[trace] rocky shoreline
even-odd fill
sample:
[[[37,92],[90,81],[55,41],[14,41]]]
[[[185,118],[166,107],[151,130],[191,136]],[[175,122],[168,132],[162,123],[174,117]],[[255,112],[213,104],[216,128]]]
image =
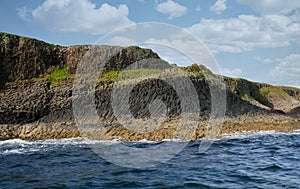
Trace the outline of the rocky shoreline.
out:
[[[94,130],[78,128],[74,122],[53,122],[49,123],[37,122],[19,125],[15,124],[11,125],[7,124],[0,124],[0,138],[1,140],[17,138],[30,140],[58,138],[67,138],[84,137],[93,140],[111,140],[115,139],[124,140],[129,140],[133,141],[145,139],[151,141],[156,141],[166,139],[174,139],[173,133],[177,125],[178,119],[176,118],[170,120],[159,128],[153,132],[135,132],[123,127],[117,123],[102,123],[102,127],[92,129]],[[220,138],[225,135],[246,131],[253,132],[264,131],[268,131],[291,132],[300,129],[300,120],[289,117],[273,114],[275,115],[244,115],[236,117],[225,117],[223,125],[219,128],[215,128],[217,131],[214,136],[208,136],[209,132],[207,130],[207,124],[208,120],[200,120],[199,124],[192,134],[192,138],[178,138],[184,140],[199,140],[205,138]]]
[[[0,118],[0,139],[8,139],[17,138],[34,140],[35,139],[64,138],[85,137],[93,139],[111,140],[117,138],[121,140],[140,140],[144,139],[151,140],[157,140],[170,139],[174,138],[174,131],[180,118],[177,116],[170,117],[161,126],[152,132],[138,132],[132,131],[124,127],[115,119],[109,101],[112,84],[102,85],[98,85],[96,92],[96,96],[98,96],[98,115],[103,118],[101,123],[103,127],[94,129],[86,129],[78,128],[75,121],[72,109],[72,95],[73,79],[62,79],[56,85],[51,85],[46,81],[36,81],[32,80],[8,83],[2,94],[0,102],[8,107],[19,107],[18,111],[6,112],[3,111]],[[225,134],[230,134],[243,131],[253,131],[272,130],[284,132],[290,132],[300,128],[300,120],[298,115],[294,114],[284,114],[259,108],[248,102],[242,100],[228,90],[227,99],[227,111],[221,127],[213,126],[216,131],[213,136],[208,132],[209,110],[209,100],[205,98],[199,100],[204,110],[199,117],[199,123],[197,127],[193,129],[186,139],[196,140],[209,137],[216,138],[222,137]],[[138,105],[140,101],[151,101],[151,92],[157,92],[162,87],[146,89],[141,86],[141,89],[136,91],[135,98]],[[199,96],[208,96],[203,84],[198,86]],[[142,123],[138,120],[144,121],[148,117],[141,117],[137,119],[137,124]],[[138,109],[140,113],[146,110],[146,106]],[[140,91],[148,92],[148,96]],[[173,105],[172,100],[168,105]],[[200,84],[200,80],[194,81]],[[176,105],[172,109],[177,109]],[[181,131],[183,136],[185,131]],[[157,96],[159,99],[163,96]]]
[[[288,132],[299,129],[300,125],[300,89],[288,87],[279,87],[261,83],[256,83],[241,79],[230,78],[224,77],[226,100],[226,111],[221,126],[214,125],[208,126],[209,119],[211,112],[211,92],[209,82],[205,77],[205,73],[213,77],[221,77],[215,75],[203,66],[195,65],[183,68],[179,68],[191,73],[190,79],[196,91],[199,102],[200,111],[196,119],[199,125],[191,129],[184,129],[176,132],[181,112],[180,99],[172,87],[157,79],[148,79],[134,86],[130,94],[129,106],[138,124],[150,118],[149,106],[154,100],[159,99],[166,105],[166,121],[153,131],[145,132],[133,131],[124,127],[117,121],[110,101],[114,82],[118,76],[119,72],[134,62],[151,58],[158,60],[162,67],[146,71],[157,72],[162,68],[175,67],[160,59],[158,55],[150,50],[137,47],[116,47],[106,46],[100,47],[104,57],[112,52],[118,52],[109,59],[105,69],[105,74],[96,82],[95,91],[95,100],[96,110],[103,126],[101,129],[95,127],[83,129],[78,129],[73,112],[74,75],[78,64],[90,46],[86,45],[80,46],[63,47],[49,44],[37,40],[4,33],[0,33],[0,113],[0,139],[6,139],[17,138],[34,140],[35,139],[86,137],[93,139],[104,139],[111,140],[117,138],[121,140],[158,140],[175,138],[196,140],[204,138],[217,138],[227,134],[243,131],[273,130],[277,131]],[[124,87],[130,87],[130,81]],[[118,88],[122,93],[123,88]],[[219,119],[223,119],[222,115]]]
[[[117,122],[102,123],[106,129],[97,129],[92,131],[79,129],[77,127],[72,114],[72,110],[63,108],[61,109],[56,109],[52,112],[40,118],[36,121],[30,122],[33,116],[26,119],[23,114],[19,112],[10,116],[14,119],[16,118],[27,121],[27,123],[0,123],[0,139],[10,139],[14,138],[29,139],[67,138],[80,137],[86,137],[93,139],[111,140],[115,138],[119,138],[122,140],[142,140],[140,139],[155,140],[170,139],[174,138],[173,133],[179,118],[175,117],[169,120],[154,132],[140,133],[131,131],[123,127]],[[249,112],[249,113],[238,115],[225,116],[221,128],[215,128],[219,130],[212,138],[217,138],[221,137],[225,134],[230,134],[242,131],[253,131],[272,130],[284,132],[290,132],[300,128],[300,121],[299,116],[283,115],[277,113],[261,112]],[[209,137],[207,131],[207,124],[209,115],[204,113],[200,118],[198,127],[193,132],[190,139],[192,140],[196,140]],[[57,106],[49,105],[53,108],[58,107],[71,107],[70,104],[71,100],[62,99],[55,101]],[[103,115],[108,115],[109,111],[102,114]]]

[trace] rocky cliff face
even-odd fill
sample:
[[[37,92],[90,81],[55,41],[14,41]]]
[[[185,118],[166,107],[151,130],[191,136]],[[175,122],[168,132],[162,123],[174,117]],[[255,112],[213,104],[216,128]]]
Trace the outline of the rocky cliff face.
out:
[[[291,87],[277,86],[273,86],[268,84],[251,82],[244,79],[225,78],[226,83],[228,87],[232,92],[236,94],[244,100],[249,102],[257,106],[261,107],[265,109],[279,112],[283,113],[287,113],[291,112],[294,108],[300,107],[300,101],[299,99],[300,89],[295,88]]]
[[[6,82],[9,82],[19,80],[23,80],[32,78],[37,77],[44,74],[51,65],[55,65],[62,64],[62,58],[60,52],[61,47],[48,44],[44,42],[37,40],[33,39],[4,33],[0,33],[0,68],[1,66],[0,75],[0,87],[4,86]]]
[[[77,65],[85,54],[91,47],[91,45],[82,45],[66,47],[50,44],[35,39],[23,37],[5,33],[0,33],[0,88],[5,86],[5,82],[11,82],[35,78],[43,78],[51,66],[56,66],[59,68],[66,66],[68,74],[75,74]],[[144,49],[137,47],[130,47],[126,48],[120,47],[109,47],[111,51],[105,51],[105,53],[113,52],[117,52],[106,65],[106,70],[120,70],[125,68],[132,63],[147,58],[159,58],[158,55],[149,49]]]
[[[4,33],[0,33],[0,138],[10,138],[14,137],[29,138],[70,137],[78,136],[78,131],[69,127],[75,124],[72,109],[72,93],[74,77],[78,63],[91,47],[90,45],[63,47],[49,44],[37,40]],[[281,88],[280,96],[278,90],[274,90],[273,86],[248,81],[241,79],[224,78],[227,86],[227,110],[226,115],[230,117],[242,116],[248,114],[255,115],[277,113],[299,112],[300,89],[290,88]],[[150,79],[138,84],[131,92],[130,108],[136,118],[144,118],[150,115],[148,107],[156,98],[163,101],[168,109],[167,113],[170,118],[178,116],[181,110],[180,101],[174,89],[160,80]],[[106,72],[122,70],[134,62],[149,58],[159,59],[158,55],[149,49],[144,49],[137,47],[113,47],[105,46],[102,53],[117,52],[109,60],[105,68]],[[193,65],[184,69],[188,71],[196,71],[198,76],[190,77],[197,92],[201,110],[201,115],[209,115],[211,107],[211,98],[208,82],[203,76],[202,72],[210,72],[208,69]],[[98,115],[104,120],[115,120],[110,100],[113,86],[113,80],[98,80],[95,96]],[[57,70],[67,72],[65,77],[60,77],[56,83],[51,82],[49,75],[53,74],[53,66]],[[166,68],[171,66],[166,62],[161,60],[161,64]],[[115,136],[126,131],[112,131]],[[198,139],[204,133],[199,133]],[[147,67],[146,61],[143,67]],[[288,104],[292,100],[294,104]]]

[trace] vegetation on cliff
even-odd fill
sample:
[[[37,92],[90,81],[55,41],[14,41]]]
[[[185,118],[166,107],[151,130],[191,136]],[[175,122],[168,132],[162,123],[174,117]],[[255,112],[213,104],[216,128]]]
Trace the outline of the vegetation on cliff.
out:
[[[0,33],[0,138],[22,137],[26,138],[67,137],[73,137],[78,135],[78,130],[70,129],[75,125],[72,110],[72,92],[73,82],[78,64],[91,46],[87,45],[79,45],[66,47],[50,44],[34,39],[4,33]],[[282,87],[248,81],[243,79],[224,77],[227,90],[227,110],[226,114],[228,122],[224,125],[223,132],[232,132],[243,127],[250,130],[255,128],[255,124],[250,124],[252,118],[259,118],[257,125],[262,129],[266,123],[270,129],[272,124],[277,125],[274,129],[281,129],[283,125],[288,131],[296,121],[291,118],[279,117],[283,114],[292,114],[295,118],[299,117],[300,97],[300,89],[289,87]],[[95,93],[98,115],[105,120],[110,120],[115,117],[110,103],[112,84],[116,79],[134,79],[143,76],[159,74],[165,69],[173,68],[165,61],[160,59],[156,53],[149,49],[144,49],[136,46],[128,47],[103,46],[101,53],[117,52],[108,61],[99,78]],[[143,115],[149,115],[148,106],[155,98],[163,100],[166,104],[169,115],[177,115],[180,111],[180,102],[173,89],[158,80],[148,80],[134,88],[131,95],[130,106],[137,118],[143,119]],[[203,120],[210,113],[211,99],[209,86],[206,77],[215,76],[211,71],[202,65],[194,64],[190,66],[179,68],[190,73],[190,77],[195,87],[199,100]],[[124,69],[135,62],[153,58],[159,60],[160,65],[156,68],[149,66],[149,62],[140,62],[144,65],[128,70]],[[122,133],[131,139],[138,135],[130,133],[117,126],[107,131],[113,135],[118,135]],[[203,124],[201,123],[196,133],[195,139],[202,137],[204,133]],[[160,139],[164,138],[162,133],[155,133]],[[41,131],[50,132],[54,135],[45,134]],[[154,137],[149,135],[150,140]],[[29,136],[30,133],[35,135]]]
[[[293,109],[300,106],[299,95],[300,97],[300,89],[295,88],[291,87],[279,86],[273,86],[268,84],[253,82],[248,81],[244,79],[240,79],[230,78],[226,77],[225,80],[226,84],[230,90],[239,95],[242,99],[269,110],[276,111],[283,113],[288,113]]]

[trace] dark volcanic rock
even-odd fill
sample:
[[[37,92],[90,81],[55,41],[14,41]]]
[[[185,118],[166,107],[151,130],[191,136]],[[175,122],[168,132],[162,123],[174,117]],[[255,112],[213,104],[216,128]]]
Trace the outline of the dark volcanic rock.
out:
[[[0,124],[7,123],[25,123],[32,122],[48,114],[49,110],[51,96],[48,92],[50,88],[49,82],[45,81],[38,81],[31,80],[27,81],[12,82],[7,83],[1,95],[0,102]]]
[[[4,86],[6,82],[29,79],[43,75],[50,66],[53,65],[63,64],[62,59],[63,58],[58,55],[62,47],[58,46],[51,45],[39,40],[28,38],[18,36],[4,33],[0,33],[0,87]]]
[[[45,77],[51,67],[66,68],[68,74],[75,74],[78,65],[88,51],[95,46],[88,45],[64,47],[49,44],[37,40],[4,33],[0,33],[0,138],[12,138],[17,137],[35,139],[33,138],[74,137],[79,136],[78,130],[74,127],[75,123],[72,108],[74,78],[63,78],[54,83]],[[277,106],[273,99],[288,97],[296,101],[294,106],[298,107],[291,111],[294,115],[299,115],[299,106],[298,108],[300,90],[292,88],[281,88],[278,96],[276,90],[272,91],[272,99],[261,92],[262,88],[273,88],[269,85],[256,83],[241,79],[224,78],[227,86],[226,95],[227,104],[226,117],[239,117],[243,120],[246,115],[254,115],[253,117],[260,117],[259,124],[262,129],[264,123],[272,124],[272,116],[285,113],[281,110],[273,108]],[[149,105],[155,100],[161,100],[166,105],[167,117],[177,119],[181,113],[181,102],[174,88],[162,80],[158,79],[147,79],[133,86],[130,82],[116,89],[122,93],[127,87],[132,87],[129,100],[130,109],[135,118],[144,119],[150,116]],[[122,70],[138,60],[143,68],[171,68],[167,62],[160,60],[158,55],[149,49],[144,49],[136,47],[99,46],[99,61],[107,61],[103,71]],[[107,121],[109,126],[117,128],[108,131],[113,135],[126,134],[128,139],[138,139],[138,137],[126,131],[113,122],[115,117],[111,102],[111,94],[114,85],[113,81],[99,81],[96,85],[94,96],[98,114],[102,121]],[[198,74],[190,77],[198,96],[202,117],[207,118],[211,110],[211,96],[209,84],[203,73],[214,75],[207,68],[193,65],[185,69]],[[240,129],[239,123],[234,123],[235,130],[229,127],[236,119],[230,120],[225,129],[231,132]],[[195,137],[204,136],[204,129],[200,127]],[[268,115],[272,115],[266,120],[257,115]],[[284,118],[280,117],[280,123],[287,123]],[[159,139],[164,138],[164,134],[158,133]],[[282,103],[287,107],[285,99],[281,99]],[[132,68],[141,68],[136,65]],[[148,137],[154,140],[153,135]],[[280,125],[276,128],[281,129]]]
[[[50,66],[57,66],[61,69],[65,65],[69,74],[75,74],[77,66],[80,62],[85,54],[92,46],[90,45],[80,45],[67,47],[63,47],[46,43],[35,39],[23,37],[5,33],[0,33],[0,88],[4,87],[6,82],[12,82],[16,81],[42,77],[45,75]],[[122,70],[134,62],[149,58],[159,58],[159,56],[150,49],[144,49],[137,47],[132,47],[122,48],[124,47],[103,46],[103,50],[98,51],[103,53],[102,57],[110,57],[109,61],[106,64],[105,71],[113,70]],[[165,62],[165,66],[169,64]]]

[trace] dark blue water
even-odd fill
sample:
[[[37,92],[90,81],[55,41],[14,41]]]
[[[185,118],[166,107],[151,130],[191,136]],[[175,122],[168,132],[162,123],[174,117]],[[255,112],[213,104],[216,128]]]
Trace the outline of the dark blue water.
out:
[[[80,139],[60,139],[32,141],[25,141],[17,139],[4,141],[0,141],[0,188],[149,188],[266,188],[300,188],[300,131],[288,134],[276,133],[257,134],[246,136],[231,136],[215,141],[209,150],[202,154],[198,154],[199,141],[190,142],[183,151],[170,160],[155,167],[143,169],[136,169],[117,166],[101,158],[90,149],[88,144],[92,141]],[[155,145],[155,143],[133,143],[145,147]]]

